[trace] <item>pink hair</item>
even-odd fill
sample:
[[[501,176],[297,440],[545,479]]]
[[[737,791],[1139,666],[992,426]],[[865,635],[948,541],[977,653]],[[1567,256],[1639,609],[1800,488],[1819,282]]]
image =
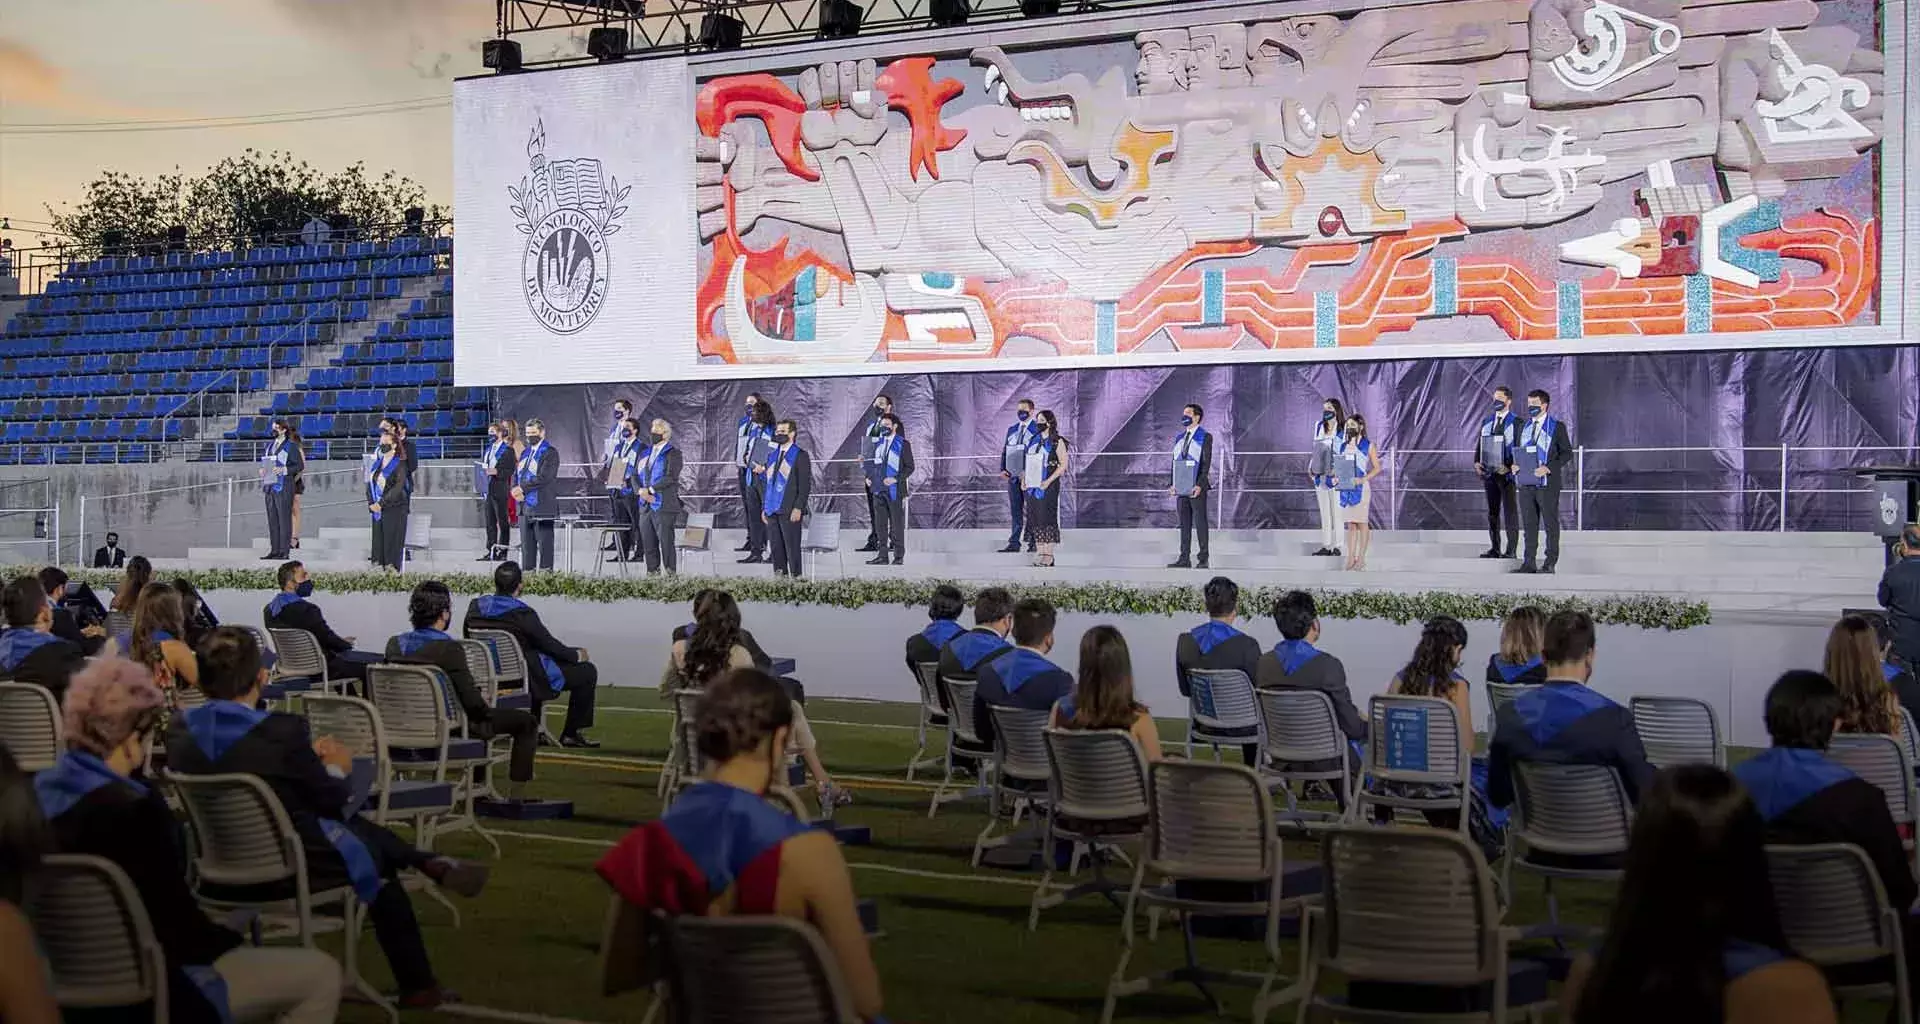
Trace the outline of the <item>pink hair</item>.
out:
[[[165,703],[164,693],[154,685],[149,668],[120,657],[95,659],[73,677],[63,703],[66,742],[71,747],[104,757],[142,727],[151,728],[158,718],[156,713]]]

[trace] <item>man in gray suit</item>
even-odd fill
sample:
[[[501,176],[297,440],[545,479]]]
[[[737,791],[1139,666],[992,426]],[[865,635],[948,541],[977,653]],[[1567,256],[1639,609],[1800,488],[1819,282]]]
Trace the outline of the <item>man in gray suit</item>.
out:
[[[1261,689],[1292,689],[1315,690],[1326,693],[1331,700],[1341,732],[1354,744],[1364,743],[1368,731],[1367,722],[1355,705],[1350,692],[1343,665],[1338,658],[1314,647],[1321,631],[1312,595],[1299,591],[1290,591],[1275,602],[1273,617],[1283,639],[1274,649],[1261,657],[1257,667],[1256,686]],[[1337,762],[1330,761],[1291,766],[1300,771],[1330,771],[1337,767]],[[1362,758],[1357,752],[1348,764],[1358,766]]]

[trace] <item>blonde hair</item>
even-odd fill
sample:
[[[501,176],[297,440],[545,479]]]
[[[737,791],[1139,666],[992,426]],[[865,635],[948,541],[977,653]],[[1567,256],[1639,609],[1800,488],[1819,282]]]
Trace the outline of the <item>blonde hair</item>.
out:
[[[671,424],[665,419],[655,417],[649,425],[649,430],[658,430],[666,440],[671,440],[673,436],[673,429]]]
[[[1546,614],[1536,606],[1524,605],[1513,609],[1503,623],[1499,644],[1499,658],[1509,665],[1522,665],[1543,655]]]
[[[131,736],[143,734],[157,728],[165,698],[145,666],[117,657],[95,659],[73,677],[62,703],[67,746],[104,758]]]

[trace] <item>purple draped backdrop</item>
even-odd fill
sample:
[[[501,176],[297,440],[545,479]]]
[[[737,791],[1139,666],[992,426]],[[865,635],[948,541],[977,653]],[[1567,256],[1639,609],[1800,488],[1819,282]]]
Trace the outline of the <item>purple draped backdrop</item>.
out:
[[[1891,347],[1187,367],[1037,373],[923,374],[862,378],[612,384],[501,389],[500,414],[519,420],[541,417],[569,462],[597,461],[615,397],[631,397],[642,420],[667,419],[690,465],[684,482],[692,510],[720,512],[722,527],[740,522],[734,480],[725,466],[691,464],[729,460],[746,394],[757,391],[771,401],[778,417],[795,419],[816,462],[816,508],[838,508],[852,525],[867,522],[856,464],[818,466],[824,458],[856,460],[870,403],[882,391],[892,396],[915,449],[912,519],[915,528],[1004,526],[1008,503],[997,471],[1000,446],[1019,396],[1054,410],[1077,455],[1062,506],[1063,526],[1168,526],[1174,518],[1166,487],[1170,447],[1184,403],[1199,402],[1216,436],[1216,524],[1232,527],[1308,527],[1315,521],[1303,457],[1323,396],[1333,395],[1366,416],[1376,442],[1394,454],[1372,505],[1376,525],[1404,528],[1483,528],[1485,505],[1467,453],[1494,384],[1546,389],[1583,456],[1583,500],[1563,499],[1565,521],[1603,529],[1780,529],[1782,445],[1794,449],[1787,461],[1787,529],[1870,529],[1868,502],[1847,470],[1858,465],[1914,463],[1920,439],[1920,347]]]

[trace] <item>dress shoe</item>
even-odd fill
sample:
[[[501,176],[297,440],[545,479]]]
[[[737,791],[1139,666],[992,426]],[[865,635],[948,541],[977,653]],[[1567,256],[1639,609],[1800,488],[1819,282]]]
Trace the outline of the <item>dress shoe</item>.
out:
[[[738,564],[756,564],[765,561],[764,557],[758,552],[752,552],[747,557],[736,560]]]
[[[1195,569],[1205,570],[1210,568],[1209,564],[1209,560],[1206,556],[1202,556],[1195,561]]]
[[[486,865],[474,864],[446,857],[435,857],[422,868],[423,872],[439,886],[465,898],[474,898],[480,895],[487,883],[490,872]]]
[[[1547,560],[1541,567],[1540,572],[1543,574],[1554,574],[1556,570],[1556,560]]]
[[[747,543],[733,549],[737,552],[748,552],[754,549],[752,543]]]
[[[1496,546],[1482,553],[1479,557],[1483,559],[1497,559],[1503,557],[1501,550]]]
[[[891,564],[895,566],[900,566],[904,564],[904,556],[895,556],[892,560]]]
[[[1311,557],[1323,557],[1332,555],[1334,553],[1331,548],[1321,547],[1311,553]]]
[[[1021,549],[1017,543],[1011,543],[999,549],[999,553],[1018,553]]]
[[[431,1010],[450,1003],[458,1003],[462,1000],[457,993],[450,989],[437,985],[430,988],[401,993],[395,1001],[395,1005],[400,1009],[413,1010]]]
[[[1185,569],[1192,568],[1191,562],[1187,559],[1182,558],[1168,564],[1166,568],[1173,569]]]
[[[858,553],[871,553],[878,550],[877,542],[870,540],[860,547],[854,550]]]
[[[889,559],[885,554],[880,554],[873,558],[866,561],[866,565],[885,565],[889,564]]]
[[[1539,571],[1532,562],[1524,562],[1514,570],[1514,574],[1538,574]]]
[[[488,551],[484,552],[475,559],[475,561],[482,562],[495,561],[495,553],[491,548]]]
[[[1332,556],[1338,557],[1343,554],[1342,549],[1338,547],[1335,547],[1328,549],[1328,554]]]
[[[591,739],[579,733],[564,733],[560,738],[560,746],[564,748],[583,749],[597,749],[601,747],[601,743]]]

